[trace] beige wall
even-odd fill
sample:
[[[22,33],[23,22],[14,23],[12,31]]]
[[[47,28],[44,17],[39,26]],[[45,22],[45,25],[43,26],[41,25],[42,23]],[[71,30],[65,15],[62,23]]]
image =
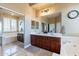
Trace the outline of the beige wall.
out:
[[[77,18],[73,19],[69,19],[67,16],[68,12],[72,10],[78,10],[79,12],[79,4],[77,5],[76,5],[66,8],[62,11],[62,25],[63,25],[65,29],[65,33],[66,35],[70,35],[79,36],[79,15]]]

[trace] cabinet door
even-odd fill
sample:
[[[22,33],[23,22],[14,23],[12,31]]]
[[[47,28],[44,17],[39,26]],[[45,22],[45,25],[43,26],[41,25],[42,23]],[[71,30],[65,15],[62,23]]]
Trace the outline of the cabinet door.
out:
[[[37,47],[41,47],[41,37],[40,36],[36,36],[36,45]]]
[[[39,36],[31,35],[31,44],[38,47],[41,47],[41,37]]]
[[[46,45],[45,40],[46,38],[42,36],[41,37],[41,48],[45,48],[45,43]]]
[[[46,36],[42,37],[41,44],[42,48],[49,50],[50,48],[50,39],[49,41],[48,37],[44,37]]]
[[[45,42],[45,46],[47,50],[50,50],[50,41],[49,37],[47,37]]]
[[[61,54],[60,53],[61,43],[60,38],[52,38],[51,41],[51,49],[49,49],[53,52]]]
[[[18,34],[17,36],[17,40],[21,42],[24,42],[24,35],[22,34]]]
[[[36,36],[31,35],[31,43],[32,45],[36,45]]]

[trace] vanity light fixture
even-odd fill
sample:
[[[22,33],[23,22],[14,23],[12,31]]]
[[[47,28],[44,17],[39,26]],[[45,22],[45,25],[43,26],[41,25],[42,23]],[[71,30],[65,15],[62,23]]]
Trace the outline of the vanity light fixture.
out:
[[[49,12],[49,8],[47,9],[45,9],[40,12],[45,13]]]
[[[44,12],[48,12],[49,10],[50,9],[45,9]]]

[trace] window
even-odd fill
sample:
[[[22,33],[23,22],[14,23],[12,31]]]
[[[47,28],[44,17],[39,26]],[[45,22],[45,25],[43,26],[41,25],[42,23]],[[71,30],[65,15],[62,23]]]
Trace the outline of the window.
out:
[[[4,32],[12,32],[17,31],[17,20],[12,18],[8,18],[6,17],[4,18],[3,19],[3,24],[4,22],[3,26]]]
[[[4,32],[10,32],[10,19],[8,18],[4,18],[3,21],[4,24],[3,25]]]

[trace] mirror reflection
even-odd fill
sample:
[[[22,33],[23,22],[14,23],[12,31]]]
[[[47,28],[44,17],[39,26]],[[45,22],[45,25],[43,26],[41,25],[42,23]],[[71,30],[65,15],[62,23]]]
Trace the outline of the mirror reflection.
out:
[[[43,18],[47,18],[45,19],[46,23],[42,22],[41,25],[42,23],[42,32],[45,33],[61,33],[61,13],[58,13],[54,14],[41,17]],[[42,18],[42,20],[43,20],[43,19]]]

